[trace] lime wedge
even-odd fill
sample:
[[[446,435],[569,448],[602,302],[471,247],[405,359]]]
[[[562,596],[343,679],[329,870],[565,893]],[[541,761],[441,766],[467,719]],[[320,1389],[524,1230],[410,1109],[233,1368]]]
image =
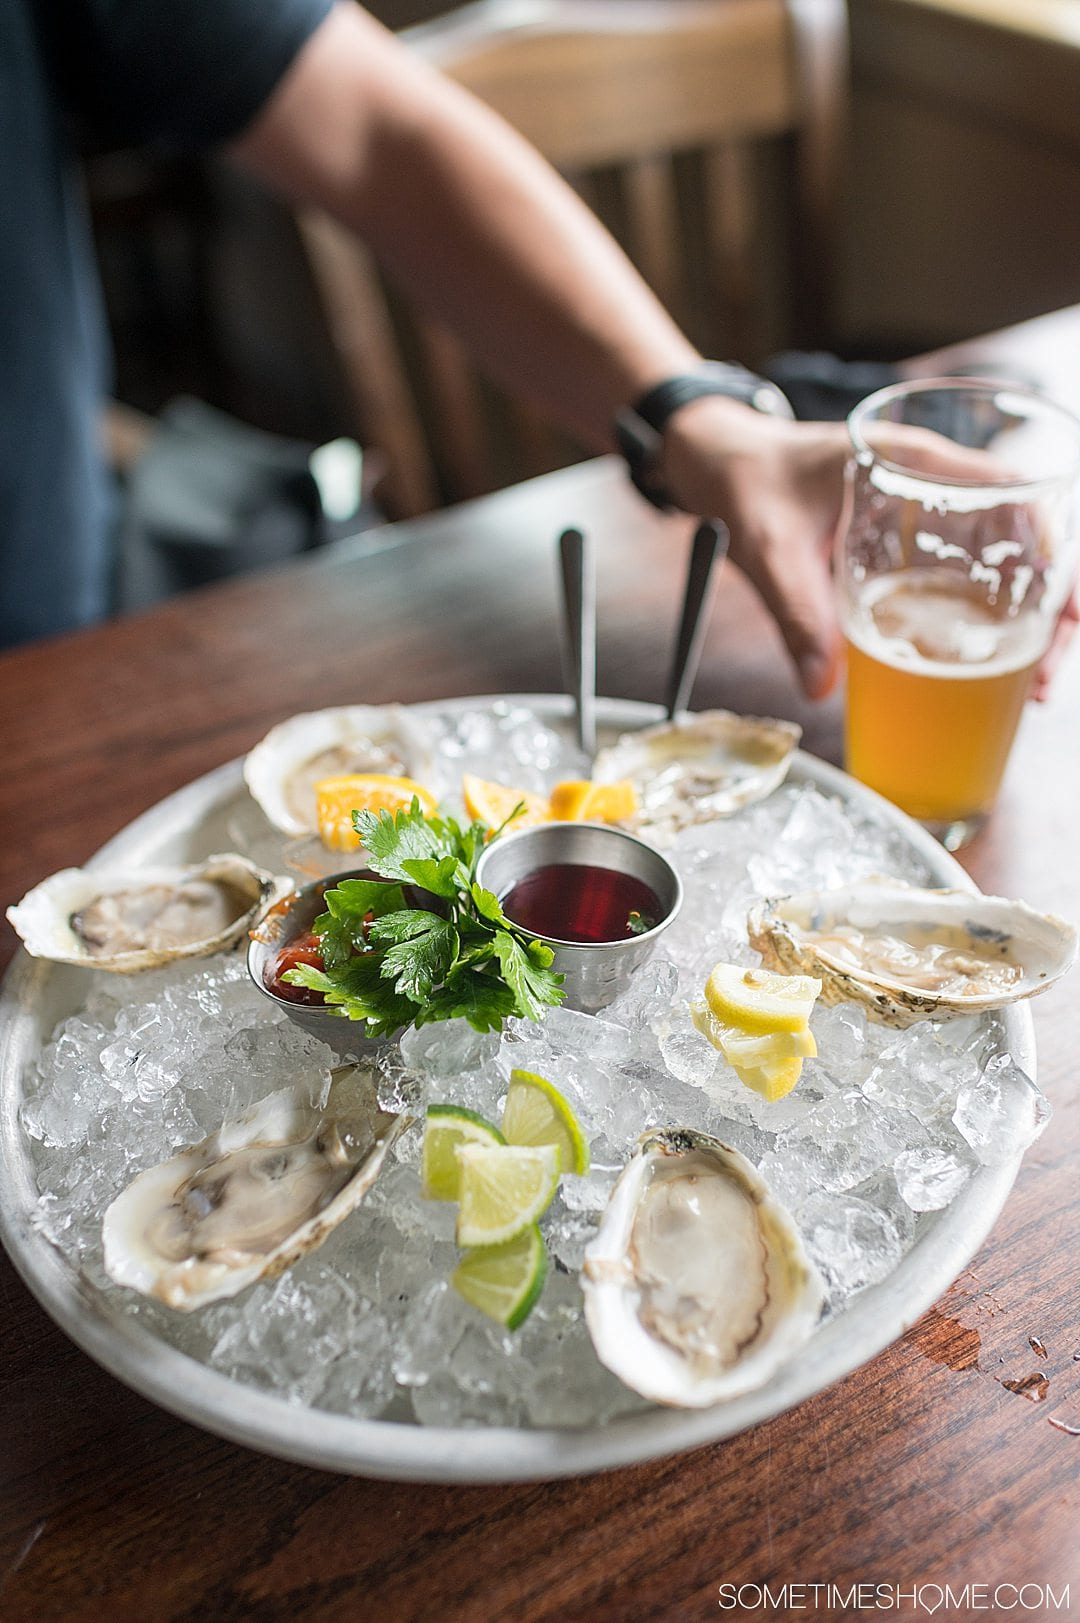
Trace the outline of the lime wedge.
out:
[[[705,997],[711,1011],[720,1021],[734,1025],[747,1034],[765,1035],[776,1032],[798,1032],[804,1030],[821,987],[821,981],[806,976],[786,975],[719,962],[713,969],[705,985]]]
[[[589,1169],[589,1149],[580,1125],[569,1103],[553,1084],[537,1074],[515,1068],[511,1073],[509,1089],[502,1117],[502,1132],[507,1144],[522,1146],[554,1145],[559,1150],[561,1171],[583,1174]]]
[[[550,1203],[557,1188],[560,1172],[559,1150],[553,1145],[531,1147],[465,1142],[455,1148],[461,1173],[456,1241],[461,1248],[498,1245],[513,1239],[534,1224]]]
[[[506,1141],[499,1129],[477,1113],[452,1103],[431,1104],[427,1110],[422,1155],[422,1193],[429,1199],[453,1201],[459,1199],[460,1183],[460,1170],[456,1156],[458,1146],[465,1143],[502,1144]]]
[[[538,1227],[534,1223],[515,1238],[503,1244],[468,1250],[451,1276],[451,1283],[462,1297],[508,1329],[516,1329],[526,1318],[539,1298],[547,1273],[547,1259],[543,1240]]]

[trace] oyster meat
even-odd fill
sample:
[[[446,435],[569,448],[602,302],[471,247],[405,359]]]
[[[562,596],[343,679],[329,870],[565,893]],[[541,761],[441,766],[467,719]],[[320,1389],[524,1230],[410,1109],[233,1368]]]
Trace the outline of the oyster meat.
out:
[[[587,1324],[599,1359],[628,1386],[654,1402],[683,1407],[705,1407],[762,1386],[813,1332],[824,1300],[824,1284],[809,1260],[791,1218],[773,1198],[754,1167],[740,1153],[707,1134],[681,1127],[647,1132],[615,1185],[598,1234],[586,1251],[582,1275]]]
[[[107,1209],[103,1222],[104,1263],[111,1279],[184,1312],[237,1293],[257,1280],[274,1278],[302,1256],[317,1248],[370,1190],[395,1139],[411,1121],[379,1110],[372,1070],[350,1064],[332,1071],[325,1103],[320,1108],[284,1089],[267,1097],[240,1118],[227,1122],[206,1140],[139,1174]]]
[[[1077,956],[1077,930],[1052,915],[1041,915],[1022,902],[953,889],[922,890],[892,879],[877,877],[825,891],[791,895],[758,903],[748,914],[748,938],[770,968],[814,975],[822,981],[822,1002],[858,1001],[878,1023],[903,1028],[922,1018],[945,1019],[992,1009],[1041,993],[1067,971]]]
[[[119,973],[141,972],[180,958],[204,956],[234,945],[267,907],[290,885],[235,854],[227,853],[208,857],[203,863],[185,868],[149,868],[124,871],[62,870],[31,890],[7,915],[31,955]]]
[[[323,778],[346,774],[372,773],[410,777],[431,788],[435,774],[431,734],[424,722],[400,705],[381,706],[345,706],[296,715],[274,727],[246,757],[243,774],[249,790],[273,826],[291,835],[311,834],[317,830],[314,787]]]
[[[796,724],[767,718],[743,717],[721,709],[698,713],[621,736],[614,746],[600,751],[594,765],[593,780],[603,782],[630,779],[638,793],[639,809],[626,825],[651,837],[671,838],[684,827],[728,816],[771,793],[784,780],[802,732]]]

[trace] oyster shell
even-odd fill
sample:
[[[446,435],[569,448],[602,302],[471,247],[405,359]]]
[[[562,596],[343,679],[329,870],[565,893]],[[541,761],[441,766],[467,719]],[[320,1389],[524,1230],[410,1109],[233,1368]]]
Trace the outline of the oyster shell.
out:
[[[6,914],[32,956],[120,973],[140,972],[177,959],[204,956],[234,945],[269,903],[290,888],[288,880],[279,879],[237,855],[225,852],[188,867],[151,867],[121,871],[65,869],[40,883]]]
[[[629,778],[638,792],[639,809],[626,825],[650,836],[671,838],[683,827],[728,816],[771,793],[784,780],[802,729],[793,723],[767,718],[745,717],[723,710],[702,712],[621,736],[613,746],[598,752],[592,777],[600,783]]]
[[[852,1001],[864,1004],[870,1017],[888,1026],[905,1027],[922,1018],[944,1019],[997,1008],[1044,991],[1066,972],[1077,956],[1077,930],[1056,917],[1038,913],[1022,902],[954,889],[923,890],[888,878],[878,876],[828,891],[795,894],[758,903],[748,914],[748,937],[770,968],[811,974],[821,979],[823,1003]]]
[[[434,758],[430,731],[417,717],[398,704],[383,707],[346,706],[299,714],[275,726],[245,758],[244,776],[249,790],[271,823],[285,833],[299,835],[316,832],[314,785],[323,778],[343,774],[368,772],[410,777],[429,787],[434,777]]]
[[[754,1167],[738,1152],[709,1135],[681,1127],[645,1133],[615,1186],[597,1236],[586,1251],[582,1276],[587,1324],[599,1359],[628,1386],[656,1403],[702,1408],[762,1386],[812,1333],[824,1299],[824,1284],[806,1255],[791,1218],[773,1198]]]
[[[331,1231],[359,1204],[374,1183],[392,1143],[412,1121],[379,1110],[372,1070],[351,1064],[332,1071],[326,1103],[319,1109],[287,1089],[278,1091],[195,1146],[138,1175],[107,1209],[103,1222],[104,1267],[113,1280],[184,1312],[236,1294],[257,1280],[273,1278],[324,1241]]]

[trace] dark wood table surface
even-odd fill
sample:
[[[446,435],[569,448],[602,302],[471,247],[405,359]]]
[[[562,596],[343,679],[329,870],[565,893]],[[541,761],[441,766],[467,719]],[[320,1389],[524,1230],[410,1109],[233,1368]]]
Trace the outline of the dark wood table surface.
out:
[[[796,1615],[799,1607],[721,1611],[720,1585],[801,1583],[929,1585],[1068,1585],[1080,1613],[1080,1433],[1080,1347],[1080,1097],[1077,1086],[1080,1021],[1075,978],[1034,1005],[1041,1082],[1055,1109],[987,1243],[943,1299],[895,1345],[830,1390],[743,1436],[689,1454],[595,1477],[515,1487],[417,1486],[347,1478],[262,1457],[170,1417],[105,1374],[60,1334],[0,1256],[0,1618],[15,1619],[625,1619]],[[662,695],[689,533],[686,521],[660,519],[629,493],[614,462],[601,460],[347,546],[335,555],[191,595],[131,619],[0,657],[0,903],[7,905],[50,871],[82,861],[133,817],[191,779],[250,748],[272,723],[302,708],[560,687],[554,536],[568,521],[588,526],[600,542],[600,692],[650,700]],[[1080,653],[1062,670],[1048,705],[1029,708],[998,810],[964,859],[980,885],[1080,919]],[[744,583],[729,569],[721,582],[694,702],[796,717],[813,751],[837,759],[839,705],[807,706],[798,696],[774,632]],[[1080,406],[1080,310],[1061,313],[915,366],[994,357],[1032,371],[1054,392]],[[1040,1371],[1049,1381],[1042,1402],[1014,1393],[1003,1383]],[[940,1609],[939,1617],[1005,1615],[1013,1594],[1005,1590],[1001,1611]],[[816,1615],[860,1615],[858,1607],[817,1607]],[[5,923],[0,954],[16,945]]]

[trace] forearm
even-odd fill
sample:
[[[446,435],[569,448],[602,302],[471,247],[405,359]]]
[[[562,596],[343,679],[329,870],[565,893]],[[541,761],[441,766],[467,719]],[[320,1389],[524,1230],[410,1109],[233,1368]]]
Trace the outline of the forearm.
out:
[[[405,53],[396,40],[351,5],[330,15],[237,152],[241,159],[272,183],[324,205],[363,236],[392,277],[422,310],[447,322],[489,374],[529,399],[596,449],[610,448],[612,413],[659,379],[693,366],[698,356],[610,237],[575,195],[529,146],[477,102]],[[318,112],[313,111],[312,84],[318,82]]]
[[[350,0],[330,13],[235,151],[238,157],[273,186],[324,206],[357,231],[420,308],[448,323],[488,372],[598,450],[611,449],[613,415],[659,381],[694,368],[700,358],[595,218],[536,154],[488,110],[412,56]],[[846,443],[841,425],[821,429],[762,417],[740,402],[715,396],[682,407],[664,429],[658,471],[664,486],[683,511],[719,516],[731,530],[731,556],[750,576],[775,614],[810,695],[827,692],[836,668],[838,637],[825,563],[825,546],[836,520]]]

